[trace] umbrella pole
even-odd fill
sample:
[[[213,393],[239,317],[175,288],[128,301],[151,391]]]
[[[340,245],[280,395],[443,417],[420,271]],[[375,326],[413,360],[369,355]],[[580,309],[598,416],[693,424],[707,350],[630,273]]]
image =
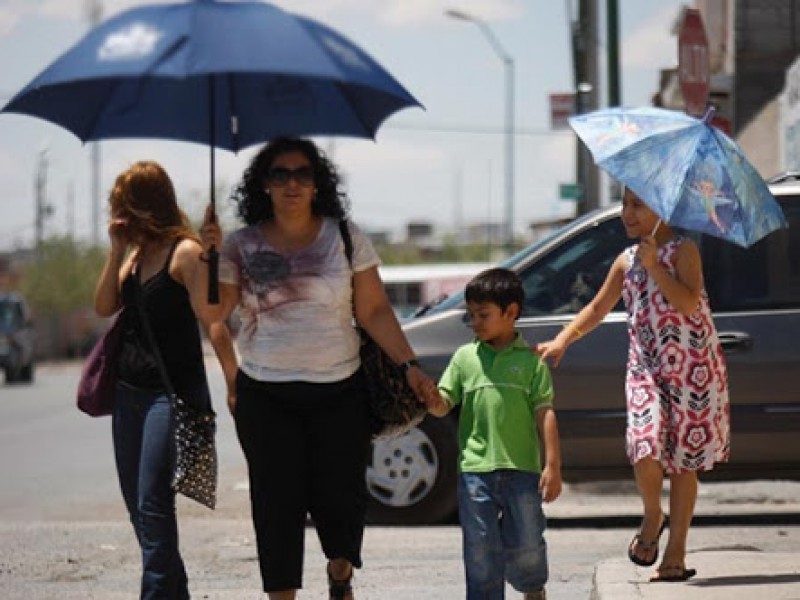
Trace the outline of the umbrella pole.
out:
[[[212,211],[211,217],[212,222],[216,222],[215,201],[215,163],[214,159],[215,139],[215,108],[214,77],[212,74],[209,78],[209,115],[210,137],[210,204]],[[214,305],[219,303],[219,284],[218,280],[219,254],[214,245],[209,248],[207,256],[209,272],[208,295],[208,303]]]

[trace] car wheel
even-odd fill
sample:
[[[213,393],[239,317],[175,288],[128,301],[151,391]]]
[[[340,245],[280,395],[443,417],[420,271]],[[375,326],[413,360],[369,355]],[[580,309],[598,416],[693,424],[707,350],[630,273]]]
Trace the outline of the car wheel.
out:
[[[452,418],[437,418],[429,416],[419,425],[400,437],[377,440],[373,443],[366,473],[366,480],[369,497],[367,521],[374,524],[430,524],[442,522],[452,517],[456,510],[456,464],[458,451],[455,427]]]
[[[20,369],[19,377],[19,381],[29,383],[33,382],[34,378],[34,365],[33,361],[32,361]]]
[[[20,379],[20,368],[19,363],[20,357],[18,351],[12,346],[5,369],[5,383],[9,384],[14,383]]]

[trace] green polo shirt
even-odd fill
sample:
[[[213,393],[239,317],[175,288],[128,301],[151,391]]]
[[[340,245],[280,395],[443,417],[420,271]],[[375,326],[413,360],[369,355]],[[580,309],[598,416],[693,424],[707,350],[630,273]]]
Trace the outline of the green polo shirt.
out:
[[[539,444],[535,414],[538,409],[552,405],[553,393],[551,376],[546,363],[533,354],[524,339],[517,333],[516,341],[498,352],[487,344],[476,340],[459,348],[454,355],[439,382],[439,389],[455,405],[461,405],[459,424],[460,457],[459,468],[461,472],[489,472],[500,469],[514,469],[529,472],[541,472]]]

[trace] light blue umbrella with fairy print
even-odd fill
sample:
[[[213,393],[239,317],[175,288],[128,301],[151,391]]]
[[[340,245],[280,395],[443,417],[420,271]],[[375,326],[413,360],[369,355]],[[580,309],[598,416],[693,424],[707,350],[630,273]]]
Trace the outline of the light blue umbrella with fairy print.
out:
[[[592,154],[596,164],[633,191],[668,224],[715,236],[747,248],[776,229],[788,226],[784,214],[762,178],[745,156],[740,147],[723,132],[710,124],[711,109],[700,119],[675,111],[651,107],[635,108],[609,108],[569,118],[570,124]]]

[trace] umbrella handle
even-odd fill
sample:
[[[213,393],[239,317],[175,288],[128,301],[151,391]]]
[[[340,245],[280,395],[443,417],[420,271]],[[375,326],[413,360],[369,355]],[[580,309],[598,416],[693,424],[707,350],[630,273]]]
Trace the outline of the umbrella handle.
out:
[[[659,218],[656,223],[650,235],[650,237],[654,237],[660,226],[662,222],[662,218]]]
[[[208,289],[208,303],[212,305],[219,304],[219,283],[218,279],[219,259],[219,254],[214,246],[211,246],[207,254],[207,259],[209,272]]]

